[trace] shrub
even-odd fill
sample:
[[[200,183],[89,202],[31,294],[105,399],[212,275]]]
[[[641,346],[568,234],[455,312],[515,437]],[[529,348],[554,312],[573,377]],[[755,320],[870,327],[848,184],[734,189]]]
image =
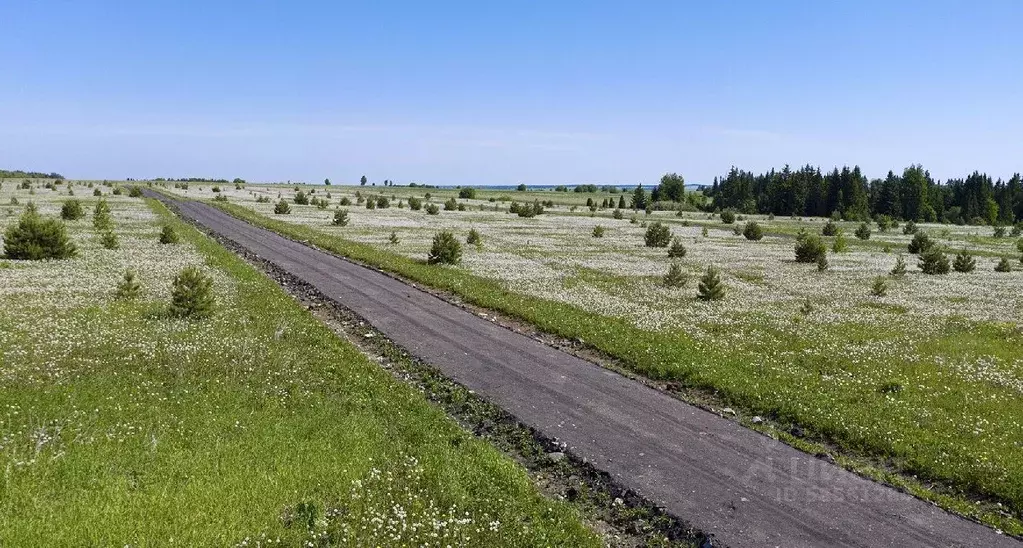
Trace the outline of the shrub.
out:
[[[457,207],[457,210],[460,211],[466,211],[466,204],[462,203],[459,203]]]
[[[903,234],[908,235],[917,233],[917,227],[914,221],[910,220],[911,221],[907,221],[903,228]]]
[[[993,233],[993,237],[996,238],[1001,238],[1005,237],[1006,233],[1006,228],[1003,226],[998,226],[994,228]]]
[[[763,237],[763,230],[757,222],[753,221],[747,222],[743,231],[744,237],[748,240],[755,241],[760,241]]]
[[[866,222],[862,222],[855,232],[856,237],[861,240],[869,240],[871,236],[871,231],[869,227]]]
[[[419,198],[415,197],[408,197],[408,205],[411,211],[418,211],[422,209],[422,202]]]
[[[671,240],[671,233],[670,228],[657,220],[649,225],[645,233],[644,239],[646,247],[667,247]]]
[[[112,231],[104,231],[100,238],[100,242],[103,247],[111,250],[119,248],[119,240],[116,234]]]
[[[921,253],[920,259],[918,263],[918,266],[924,274],[933,275],[942,275],[947,274],[950,270],[950,264],[948,259],[940,247],[935,245],[932,245]]]
[[[290,206],[283,198],[274,206],[274,213],[279,215],[286,214],[290,214],[291,210]]]
[[[892,220],[890,216],[884,215],[880,215],[877,219],[877,225],[880,232],[884,233],[892,228]]]
[[[228,199],[226,195],[222,194],[217,194],[213,199],[213,201],[220,202],[228,202]]]
[[[259,203],[268,203],[271,201],[269,197],[261,195],[256,198],[256,202]]]
[[[343,227],[349,225],[349,211],[346,209],[336,209],[334,213],[332,224],[336,226],[340,226]]]
[[[299,190],[294,197],[294,203],[298,205],[309,205],[309,200],[308,196],[304,191]]]
[[[894,277],[903,277],[906,273],[906,263],[903,256],[901,254],[897,256],[896,263],[890,272],[890,275]]]
[[[457,210],[458,204],[455,198],[453,197],[448,199],[448,200],[444,202],[444,211],[453,211]]]
[[[376,209],[377,204],[377,200],[375,198],[371,197],[365,200],[365,208],[368,210],[372,210]]]
[[[432,203],[429,203],[425,206],[425,210],[428,215],[438,215],[440,210],[440,209],[437,205]]]
[[[887,293],[888,287],[887,280],[882,276],[878,276],[874,279],[871,290],[872,295],[879,297],[884,297]]]
[[[462,246],[450,231],[443,231],[434,236],[432,247],[428,256],[428,264],[457,264],[461,261]]]
[[[482,243],[482,237],[480,233],[474,228],[472,228],[467,236],[466,243],[470,245],[478,245]]]
[[[1023,224],[1018,224],[1014,225],[1011,231],[1011,236],[1013,237],[1017,237],[1021,236],[1022,233],[1023,235]]]
[[[701,229],[701,234],[703,237],[707,237],[709,233],[708,227],[704,226]]]
[[[212,312],[215,302],[212,290],[212,278],[204,274],[198,267],[190,266],[183,269],[173,280],[171,290],[171,302],[169,308],[169,314],[174,317],[185,318],[201,318],[208,317]]]
[[[98,188],[94,188],[93,192],[93,196],[99,197],[97,196],[102,196],[102,193],[100,189]]]
[[[173,227],[169,225],[165,225],[162,229],[161,233],[159,237],[159,242],[162,244],[175,244],[179,242],[179,238],[176,232]]]
[[[85,216],[85,214],[81,202],[76,199],[72,199],[63,203],[61,211],[61,218],[68,221],[74,221],[80,219]]]
[[[725,293],[725,287],[720,278],[719,272],[714,266],[709,266],[699,282],[697,295],[700,300],[709,301],[724,299]]]
[[[934,247],[934,243],[925,232],[915,230],[913,239],[908,245],[908,252],[912,254],[921,254]]]
[[[841,253],[847,251],[848,246],[844,235],[840,230],[835,237],[833,242],[832,249],[833,253]]]
[[[605,232],[605,228],[600,225],[595,225],[592,231],[592,236],[595,238],[602,238]]]
[[[817,269],[819,272],[823,272],[829,269],[829,261],[828,263],[826,252],[817,257],[816,262]]]
[[[839,227],[834,221],[829,219],[827,223],[823,226],[822,231],[822,235],[827,236],[836,236],[839,232]]]
[[[469,187],[459,189],[458,197],[462,199],[476,199],[476,189]]]
[[[797,237],[795,248],[796,261],[802,263],[810,263],[815,262],[827,252],[826,247],[822,239],[818,236],[801,232]]]
[[[129,270],[126,271],[122,280],[117,286],[115,292],[115,298],[122,300],[132,300],[138,298],[141,293],[141,285],[136,279],[136,275],[134,271]]]
[[[7,228],[4,234],[4,252],[7,259],[25,260],[66,259],[74,257],[77,253],[76,247],[67,234],[65,225],[61,221],[54,219],[44,219],[34,210],[28,210],[20,218],[18,224]]]
[[[400,243],[400,241],[396,233],[397,232],[392,231],[390,235],[388,240],[390,244],[395,245],[399,243]]]
[[[1021,238],[1021,239],[1017,241],[1016,246],[1018,250],[1022,253],[1023,253],[1023,238]]]
[[[670,288],[676,288],[684,286],[687,282],[688,278],[678,263],[673,263],[669,266],[669,270],[663,278],[663,285]]]
[[[129,197],[136,198],[140,198],[143,196],[142,189],[137,186],[132,186],[129,190]],[[214,192],[219,192],[219,189],[215,188]]]
[[[733,228],[733,234],[737,236],[742,235],[743,233],[743,228],[738,225],[734,225]]]
[[[344,206],[350,206],[351,204],[351,200],[347,196],[340,198],[339,205]]]
[[[720,217],[724,224],[731,224],[735,222],[736,216],[734,211],[729,209],[721,212]]]
[[[122,193],[122,189],[119,187],[115,187],[114,189],[113,187],[112,194],[115,195],[121,195]]]
[[[385,209],[390,207],[390,203],[388,198],[382,196],[377,198],[376,203],[376,207],[381,209]]]
[[[612,217],[617,220],[619,220],[623,219],[624,215],[621,209],[616,209],[612,212]]]
[[[1012,266],[1008,259],[1003,256],[993,269],[997,272],[1012,272]]]
[[[669,258],[680,258],[685,257],[687,253],[687,249],[683,244],[680,238],[676,237],[672,239],[671,245],[668,251]]]
[[[93,215],[93,226],[98,230],[109,230],[112,226],[112,220],[111,211],[105,199],[100,199],[94,208]]]
[[[957,272],[964,273],[972,272],[975,268],[976,264],[976,260],[968,253],[966,249],[964,249],[957,254],[952,264],[952,268]]]

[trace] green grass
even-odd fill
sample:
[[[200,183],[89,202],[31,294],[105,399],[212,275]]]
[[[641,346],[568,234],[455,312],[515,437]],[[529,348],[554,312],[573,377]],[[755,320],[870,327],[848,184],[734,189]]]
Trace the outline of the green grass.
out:
[[[798,423],[812,435],[842,449],[843,461],[871,476],[885,478],[922,497],[1016,534],[1023,533],[1018,514],[1023,510],[1023,448],[1011,432],[1019,432],[1023,401],[1003,377],[989,371],[960,371],[948,366],[989,355],[1012,364],[1023,335],[1011,326],[981,322],[951,323],[937,336],[915,337],[911,330],[854,323],[830,323],[823,327],[795,318],[791,324],[777,325],[769,320],[743,324],[741,329],[720,325],[712,343],[677,331],[652,331],[638,328],[628,320],[605,317],[570,305],[510,291],[504,284],[457,269],[437,268],[375,247],[322,233],[316,229],[262,216],[242,206],[217,205],[238,217],[333,252],[397,273],[414,281],[455,293],[470,303],[526,320],[544,331],[572,339],[582,339],[642,375],[715,394],[722,401],[752,414],[767,416],[781,424]],[[861,356],[826,351],[833,341],[835,349],[861,345],[864,355],[873,356],[889,347],[901,349],[882,367],[866,367]],[[973,496],[990,497],[1007,505],[1008,510],[967,502]],[[933,492],[912,476],[940,482],[946,487]],[[964,428],[957,420],[964,415],[977,421],[976,428]],[[892,382],[904,387],[896,393],[878,389]],[[904,473],[893,477],[888,469]],[[900,308],[889,311],[898,317]]]
[[[314,539],[340,545],[385,545],[397,542],[370,521],[378,517],[398,528],[418,522],[426,526],[417,535],[405,530],[405,542],[474,545],[599,545],[599,539],[582,525],[574,508],[542,497],[521,467],[486,443],[471,436],[409,386],[399,382],[311,316],[274,283],[228,251],[175,218],[156,202],[149,202],[160,222],[173,225],[184,240],[179,246],[194,246],[209,268],[222,274],[216,313],[208,320],[190,322],[167,319],[162,301],[114,302],[99,294],[86,306],[63,307],[34,301],[30,294],[0,309],[0,523],[0,545],[230,545],[249,539],[281,539],[286,546]],[[439,539],[430,539],[434,518],[448,521]],[[402,506],[405,517],[396,516],[394,504]]]

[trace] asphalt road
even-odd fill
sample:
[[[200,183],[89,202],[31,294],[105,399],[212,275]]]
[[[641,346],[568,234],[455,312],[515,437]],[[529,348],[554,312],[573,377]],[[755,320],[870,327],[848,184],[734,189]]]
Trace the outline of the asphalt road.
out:
[[[612,475],[614,479],[715,537],[715,542],[737,547],[856,546],[1023,547],[1022,543],[912,497],[880,485],[586,361],[499,326],[396,279],[243,222],[207,205],[188,201],[176,201],[180,213],[297,276],[367,320],[390,339],[450,377],[513,414],[524,423],[568,444],[568,450]]]

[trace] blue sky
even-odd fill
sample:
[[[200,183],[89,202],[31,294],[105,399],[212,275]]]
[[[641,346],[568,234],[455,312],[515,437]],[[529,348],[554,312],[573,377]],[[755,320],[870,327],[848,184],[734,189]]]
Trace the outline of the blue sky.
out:
[[[653,183],[666,171],[681,172],[689,182],[707,182],[733,165],[758,170],[786,164],[858,164],[872,177],[919,162],[941,179],[979,169],[1001,178],[1023,170],[1023,1],[595,2],[100,2],[96,1],[4,2],[0,57],[0,168],[58,171],[73,177],[237,176],[256,181],[294,180],[352,182],[365,173],[370,179],[455,184]]]

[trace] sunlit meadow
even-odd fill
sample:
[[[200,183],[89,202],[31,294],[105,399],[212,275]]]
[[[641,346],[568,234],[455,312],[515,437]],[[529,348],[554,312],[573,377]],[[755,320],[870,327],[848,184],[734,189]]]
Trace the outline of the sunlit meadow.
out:
[[[269,280],[226,250],[179,221],[156,202],[111,193],[113,188],[94,181],[49,189],[35,180],[27,190],[8,180],[0,186],[0,225],[9,226],[31,200],[45,217],[58,216],[64,199],[80,198],[88,215],[66,224],[78,251],[76,259],[38,262],[3,260],[0,266],[0,545],[316,545],[484,546],[489,545],[596,545],[600,540],[583,526],[573,508],[541,497],[522,468],[467,432],[322,325]],[[215,280],[216,312],[207,320],[171,319],[166,313],[171,278],[187,265],[198,265]],[[110,204],[120,248],[104,249],[90,219],[97,189]],[[128,268],[138,273],[143,295],[134,302],[114,299],[114,289]],[[159,244],[158,235],[166,223],[184,237],[179,244]]]

